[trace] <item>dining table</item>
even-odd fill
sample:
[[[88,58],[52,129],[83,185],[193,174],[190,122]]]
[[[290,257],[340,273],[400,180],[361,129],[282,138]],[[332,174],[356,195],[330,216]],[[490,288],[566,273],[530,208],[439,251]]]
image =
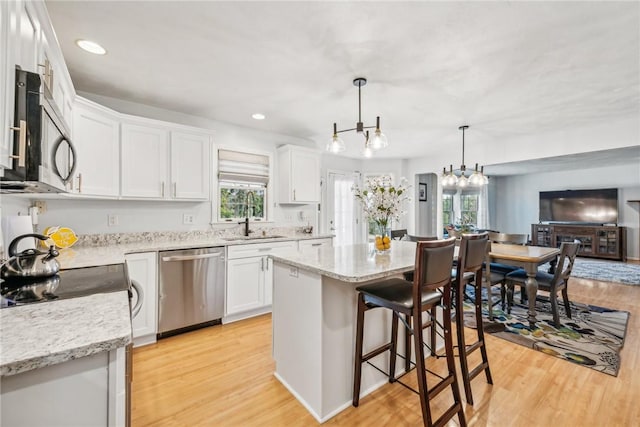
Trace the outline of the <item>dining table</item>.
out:
[[[546,263],[555,261],[560,252],[558,248],[535,246],[528,246],[509,244],[499,244],[493,243],[489,249],[486,269],[487,279],[490,277],[490,263],[493,262],[522,268],[526,271],[527,277],[525,282],[528,301],[528,314],[527,319],[531,328],[535,328],[536,320],[537,322],[535,305],[538,288],[538,284],[536,277],[539,266]],[[488,303],[488,318],[493,321],[492,304]],[[490,280],[486,280],[487,291],[487,295],[491,295],[491,285]]]

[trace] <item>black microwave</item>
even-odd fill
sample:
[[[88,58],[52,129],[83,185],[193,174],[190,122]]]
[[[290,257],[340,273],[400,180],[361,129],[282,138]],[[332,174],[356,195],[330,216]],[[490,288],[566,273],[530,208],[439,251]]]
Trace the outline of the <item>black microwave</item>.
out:
[[[67,183],[73,178],[77,162],[75,149],[70,139],[70,134],[57,108],[53,102],[48,88],[43,84],[38,74],[25,71],[16,66],[15,81],[15,99],[13,148],[11,152],[11,168],[4,169],[4,174],[0,179],[0,193],[20,193],[65,192]]]

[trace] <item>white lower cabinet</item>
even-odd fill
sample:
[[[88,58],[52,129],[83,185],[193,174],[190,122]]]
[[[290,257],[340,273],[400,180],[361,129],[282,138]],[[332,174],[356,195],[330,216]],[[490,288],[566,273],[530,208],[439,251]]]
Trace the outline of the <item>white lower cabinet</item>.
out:
[[[266,256],[256,257],[229,260],[227,266],[227,278],[228,282],[226,302],[226,315],[233,314],[261,307],[265,305],[264,294],[265,275],[264,265]]]
[[[268,255],[296,251],[298,244],[295,240],[286,242],[279,242],[229,246],[227,250],[227,279],[225,313],[223,322],[227,323],[265,313],[271,312],[272,294],[272,261]]]
[[[315,239],[301,240],[299,242],[299,251],[304,252],[317,249],[324,247],[332,247],[332,238],[319,238]]]
[[[0,425],[13,427],[52,426],[125,426],[127,417],[127,404],[126,349],[122,347],[117,349],[88,356],[10,376],[1,377]]]
[[[139,253],[129,254],[125,256],[128,272],[130,279],[142,289],[141,306],[139,311],[132,321],[134,343],[134,347],[152,343],[156,341],[157,327],[157,302],[158,298],[157,285],[157,256],[156,252],[150,252],[146,253]],[[139,299],[135,299],[135,291],[134,294],[134,299],[131,304],[135,307]]]

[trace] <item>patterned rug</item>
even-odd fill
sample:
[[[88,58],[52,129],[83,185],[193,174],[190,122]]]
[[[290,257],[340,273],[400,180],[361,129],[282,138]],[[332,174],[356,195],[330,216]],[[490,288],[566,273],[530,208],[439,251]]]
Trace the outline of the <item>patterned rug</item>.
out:
[[[610,375],[617,376],[620,363],[619,353],[623,346],[629,317],[629,312],[588,305],[575,302],[571,303],[571,320],[566,316],[563,304],[559,304],[561,328],[556,328],[553,323],[550,301],[542,299],[536,302],[537,317],[538,321],[536,329],[530,330],[527,318],[527,307],[515,303],[510,314],[502,311],[499,304],[494,306],[493,311],[495,323],[487,325],[487,310],[483,308],[483,316],[485,323],[485,332],[501,338]],[[475,318],[472,304],[465,302],[465,326],[475,327]]]
[[[592,279],[603,281],[622,283],[630,285],[640,285],[640,265],[636,264],[631,264],[620,262],[593,260],[581,258],[577,258],[572,271],[572,276],[576,277]]]

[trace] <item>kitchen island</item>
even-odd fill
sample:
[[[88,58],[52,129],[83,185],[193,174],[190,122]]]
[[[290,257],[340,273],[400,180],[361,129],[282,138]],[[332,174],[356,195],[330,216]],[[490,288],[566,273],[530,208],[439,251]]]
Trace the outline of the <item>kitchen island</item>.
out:
[[[352,399],[357,300],[356,287],[369,282],[392,277],[400,277],[403,272],[413,270],[415,261],[415,242],[393,241],[390,253],[378,256],[370,244],[335,247],[324,247],[302,253],[283,255],[271,255],[274,261],[273,320],[273,354],[276,364],[275,376],[307,409],[320,422],[324,422],[351,405]],[[390,340],[391,311],[382,309],[369,311],[365,316],[365,352]],[[362,396],[368,394],[388,381],[387,377],[365,364],[362,371]],[[386,370],[388,366],[388,352],[371,359],[374,364]],[[400,333],[398,347],[402,353],[404,334]]]

